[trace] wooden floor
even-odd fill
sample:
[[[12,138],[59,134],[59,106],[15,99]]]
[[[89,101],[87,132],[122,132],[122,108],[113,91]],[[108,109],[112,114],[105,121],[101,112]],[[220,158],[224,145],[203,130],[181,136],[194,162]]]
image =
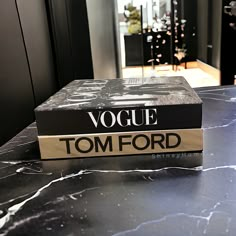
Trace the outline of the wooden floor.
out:
[[[178,66],[173,69],[172,65],[165,65],[155,66],[154,69],[150,66],[145,66],[144,68],[140,67],[126,67],[122,69],[123,77],[124,78],[140,77],[163,76],[183,76],[188,81],[191,86],[192,87],[196,87],[215,86],[220,85],[220,74],[218,70],[198,61],[194,62],[188,62],[187,65],[187,69],[185,69],[185,65],[183,64],[182,64]]]

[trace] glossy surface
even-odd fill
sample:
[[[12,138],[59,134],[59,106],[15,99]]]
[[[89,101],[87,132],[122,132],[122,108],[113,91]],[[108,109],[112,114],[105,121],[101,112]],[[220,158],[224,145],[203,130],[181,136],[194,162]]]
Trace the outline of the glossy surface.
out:
[[[8,143],[0,148],[0,184],[1,188],[0,201],[0,235],[235,235],[236,207],[236,105],[236,87],[226,87],[205,88],[197,90],[203,101],[203,117],[204,139],[203,167],[164,167],[156,155],[144,159],[135,157],[123,158],[80,159],[53,161],[40,161],[36,138],[36,131],[35,124],[29,127]]]
[[[99,80],[75,80],[64,87],[61,90],[51,97],[45,102],[36,108],[36,112],[45,111],[55,111],[73,110],[107,108],[114,108],[135,107],[142,106],[147,107],[157,105],[174,105],[197,104],[201,104],[202,102],[184,78],[180,76],[162,77],[154,78],[131,78],[127,79]]]

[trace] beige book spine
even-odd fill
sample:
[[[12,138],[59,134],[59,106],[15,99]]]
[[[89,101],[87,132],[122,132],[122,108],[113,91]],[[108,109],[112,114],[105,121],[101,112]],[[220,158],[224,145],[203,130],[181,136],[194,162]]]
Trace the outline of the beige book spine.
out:
[[[51,159],[68,158],[83,157],[110,156],[131,155],[140,154],[165,153],[199,151],[203,150],[203,129],[179,129],[177,130],[165,130],[143,131],[128,132],[108,133],[87,134],[46,136],[38,136],[41,155],[41,159]]]

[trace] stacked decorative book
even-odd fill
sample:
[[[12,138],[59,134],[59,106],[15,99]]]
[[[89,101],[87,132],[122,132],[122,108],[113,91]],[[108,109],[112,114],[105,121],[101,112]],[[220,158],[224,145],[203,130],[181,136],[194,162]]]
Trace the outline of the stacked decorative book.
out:
[[[138,78],[126,79],[100,80],[75,80],[70,83],[35,109],[36,121],[38,129],[38,137],[41,155],[41,159],[69,158],[80,157],[136,155],[151,154],[176,153],[187,153],[202,152],[203,148],[202,115],[202,101],[184,78],[175,76],[176,77],[168,77],[137,79]]]

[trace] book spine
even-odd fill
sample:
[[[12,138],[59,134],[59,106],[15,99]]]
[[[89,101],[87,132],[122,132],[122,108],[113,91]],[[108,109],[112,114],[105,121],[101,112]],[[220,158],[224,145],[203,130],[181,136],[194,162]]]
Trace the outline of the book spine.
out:
[[[38,136],[41,155],[41,159],[75,158],[76,157],[115,156],[130,155],[160,153],[171,153],[182,152],[203,151],[203,133],[202,129],[183,129],[181,130],[163,130],[128,132],[111,133],[91,134],[66,135],[48,136]]]
[[[84,110],[68,110],[36,112],[36,118],[39,135],[56,135],[100,133],[125,132],[134,131],[159,130],[170,129],[178,129],[201,128],[202,120],[202,104],[186,104],[184,105],[158,106],[146,107],[136,107],[130,108],[126,107],[120,108]]]

